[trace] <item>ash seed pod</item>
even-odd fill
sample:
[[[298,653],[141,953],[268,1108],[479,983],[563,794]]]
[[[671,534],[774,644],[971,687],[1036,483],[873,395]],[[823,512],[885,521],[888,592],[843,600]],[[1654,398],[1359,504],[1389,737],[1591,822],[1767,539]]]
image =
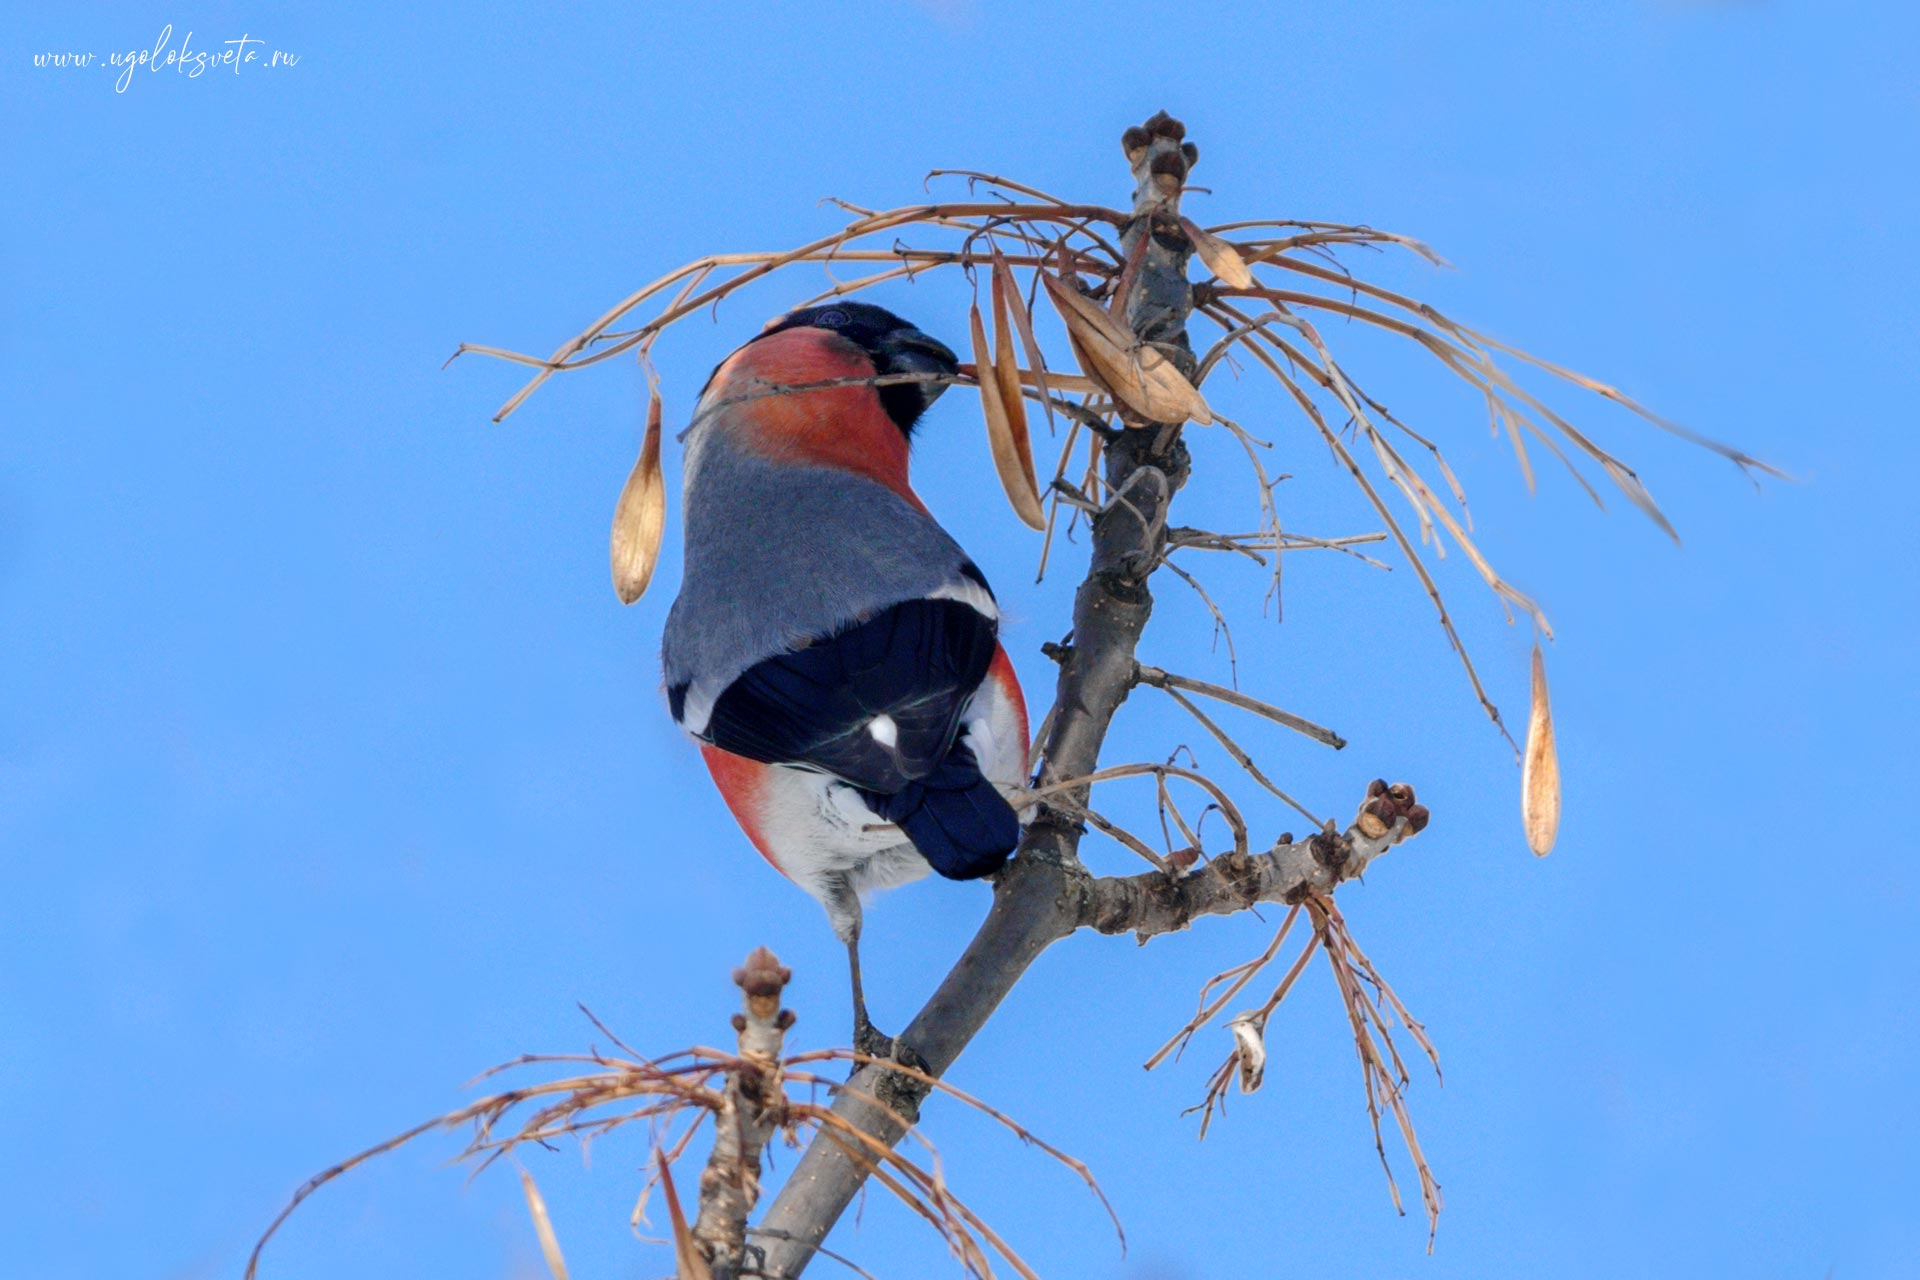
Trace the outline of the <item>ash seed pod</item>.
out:
[[[1356,821],[1356,825],[1363,835],[1370,839],[1381,839],[1392,829],[1390,823],[1383,819],[1369,808],[1360,812]]]
[[[1426,828],[1430,819],[1430,812],[1426,806],[1415,804],[1407,813],[1409,833],[1417,834]]]
[[[1158,112],[1145,123],[1146,130],[1155,135],[1179,142],[1185,137],[1185,127],[1183,123],[1163,110]]]
[[[1180,226],[1209,270],[1224,283],[1234,288],[1249,288],[1256,282],[1245,260],[1231,244],[1200,227],[1190,219],[1183,216],[1179,221]]]
[[[1023,514],[1036,529],[1045,529],[1031,447],[1030,434],[1015,345],[1012,306],[1017,305],[1017,290],[1013,285],[1010,271],[995,270],[991,277],[991,295],[994,314],[994,373],[1019,475],[1015,477],[1003,477],[1019,494],[1013,497],[1016,510],[1020,510],[1026,498],[1031,497],[1032,512]]]
[[[1522,788],[1523,823],[1529,847],[1536,856],[1545,857],[1553,848],[1557,835],[1561,803],[1559,769],[1543,654],[1536,641],[1532,656],[1532,698],[1523,761]]]
[[[1213,419],[1202,395],[1158,348],[1139,342],[1131,332],[1065,280],[1043,271],[1040,278],[1052,303],[1067,328],[1070,346],[1086,375],[1132,412],[1149,422],[1210,424]]]
[[[662,543],[666,514],[666,493],[661,467],[662,401],[657,391],[650,395],[646,426],[641,451],[619,495],[612,523],[609,546],[611,575],[620,603],[630,605],[643,595],[651,581]]]
[[[1030,443],[1024,451],[1016,434],[1016,425],[1003,395],[1008,373],[1017,389],[1017,369],[1011,368],[1012,348],[1004,339],[1004,308],[998,308],[997,324],[1002,325],[1004,362],[997,362],[987,343],[983,319],[977,302],[970,310],[970,329],[977,379],[992,460],[1010,505],[1022,521],[1036,530],[1045,529],[1045,519],[1031,462]],[[1027,431],[1024,409],[1015,391],[1015,406],[1019,414],[1018,431],[1023,436]]]
[[[997,298],[1003,298],[1026,355],[1032,379],[1042,398],[1042,405],[1051,424],[1054,410],[1051,401],[1052,388],[1056,381],[1047,371],[1045,356],[1039,345],[1032,326],[1032,319],[1011,270],[1003,255],[996,249],[993,253],[992,271]],[[1017,380],[1019,372],[1016,359],[1014,373]],[[1031,461],[1029,444],[1029,467]]]
[[[1122,135],[1123,150],[1130,164],[1137,164],[1141,154],[1145,151],[1152,141],[1152,135],[1145,129],[1139,126],[1130,126]]]
[[[1181,154],[1185,157],[1190,168],[1198,164],[1199,148],[1192,141],[1182,143]]]
[[[1389,788],[1384,779],[1376,778],[1368,784],[1367,793],[1369,798],[1385,794]]]
[[[546,1205],[531,1174],[522,1167],[520,1174],[524,1195],[549,1274],[557,1280],[567,1280],[568,1273],[562,1252]]]
[[[1259,1089],[1263,1081],[1266,1062],[1266,1049],[1263,1036],[1264,1026],[1256,1023],[1250,1014],[1233,1020],[1227,1025],[1237,1044],[1239,1088],[1243,1094],[1251,1094]]]

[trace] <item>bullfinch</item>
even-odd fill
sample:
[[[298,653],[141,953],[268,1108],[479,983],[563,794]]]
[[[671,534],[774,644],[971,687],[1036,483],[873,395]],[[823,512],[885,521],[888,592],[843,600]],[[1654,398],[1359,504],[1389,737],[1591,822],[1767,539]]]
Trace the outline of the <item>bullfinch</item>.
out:
[[[983,574],[931,515],[908,483],[909,448],[916,425],[958,367],[949,348],[879,306],[843,302],[797,310],[774,322],[717,367],[700,397],[684,448],[684,576],[664,629],[663,663],[670,713],[695,740],[728,807],[765,860],[821,902],[850,957],[857,1048],[883,1054],[893,1049],[866,1018],[858,953],[863,894],[936,873],[961,881],[1001,869],[1020,839],[1014,803],[1026,770],[1029,728],[1022,694],[998,635],[999,609]]]

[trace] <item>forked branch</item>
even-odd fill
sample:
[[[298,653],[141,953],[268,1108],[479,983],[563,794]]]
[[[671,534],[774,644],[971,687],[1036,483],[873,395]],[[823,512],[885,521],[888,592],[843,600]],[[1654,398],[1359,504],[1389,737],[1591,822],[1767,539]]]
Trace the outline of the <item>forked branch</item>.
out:
[[[994,1249],[1027,1274],[985,1226],[897,1155],[923,1100],[1042,951],[1081,929],[1148,938],[1263,903],[1289,903],[1313,919],[1314,938],[1261,1009],[1233,1021],[1237,1049],[1213,1081],[1257,1083],[1265,1020],[1316,951],[1327,956],[1349,1013],[1378,1144],[1381,1107],[1392,1113],[1415,1159],[1430,1216],[1440,1202],[1399,1093],[1407,1078],[1382,1010],[1426,1040],[1351,940],[1328,894],[1428,822],[1410,787],[1376,782],[1347,830],[1326,826],[1256,853],[1240,811],[1214,781],[1168,765],[1100,767],[1112,717],[1138,683],[1164,690],[1258,783],[1321,824],[1267,776],[1197,699],[1227,704],[1339,748],[1340,736],[1256,697],[1137,662],[1136,647],[1153,610],[1152,573],[1171,568],[1221,617],[1201,582],[1166,559],[1178,547],[1226,551],[1266,564],[1278,593],[1283,552],[1320,547],[1376,564],[1353,546],[1390,537],[1410,563],[1489,718],[1502,721],[1420,550],[1457,545],[1496,596],[1551,636],[1539,607],[1500,576],[1474,543],[1466,493],[1437,444],[1394,415],[1345,368],[1309,318],[1316,312],[1375,327],[1416,345],[1483,399],[1494,432],[1506,431],[1530,489],[1534,481],[1526,440],[1544,445],[1599,500],[1573,459],[1583,455],[1664,530],[1672,531],[1637,474],[1519,383],[1495,358],[1509,355],[1760,473],[1774,468],[1663,420],[1611,387],[1467,329],[1423,303],[1356,278],[1333,255],[1342,248],[1401,248],[1440,263],[1419,241],[1357,225],[1263,219],[1202,229],[1181,217],[1180,200],[1198,151],[1164,112],[1122,137],[1135,189],[1131,212],[1067,202],[1032,187],[962,171],[1003,198],[862,210],[840,231],[790,251],[704,257],[633,293],[547,358],[466,346],[537,370],[500,412],[505,417],[549,376],[634,351],[646,364],[653,343],[671,324],[798,264],[869,263],[882,268],[819,293],[831,298],[954,266],[991,288],[994,346],[976,307],[975,358],[964,374],[980,388],[1000,476],[1023,519],[1044,529],[1043,573],[1062,506],[1091,525],[1090,565],[1075,595],[1071,641],[1051,648],[1060,670],[1035,754],[1037,807],[978,934],[902,1037],[927,1070],[866,1060],[829,1108],[789,1109],[813,1137],[758,1228],[745,1226],[757,1175],[753,1098],[704,1058],[676,1107],[732,1108],[749,1126],[714,1148],[725,1175],[702,1180],[701,1250],[727,1267],[752,1253],[758,1275],[794,1280],[870,1177],[944,1230],[963,1264],[978,1272]],[[1201,397],[1204,375],[1239,354],[1268,371],[1385,525],[1384,533],[1315,540],[1283,531],[1262,441]],[[1169,526],[1171,503],[1189,479],[1188,424],[1214,425],[1240,444],[1257,490],[1261,527],[1245,535]],[[1163,858],[1090,807],[1089,789],[1100,779],[1151,774],[1187,846]],[[1199,837],[1167,797],[1170,776],[1203,785],[1233,829],[1235,848],[1202,863]],[[1139,848],[1156,866],[1137,875],[1094,878],[1079,861],[1085,823]],[[1051,484],[1041,488],[1027,439],[1025,400],[1064,414],[1068,428]],[[1051,301],[1081,376],[1050,369],[1034,329],[1033,300]],[[1173,1043],[1181,1043],[1278,953],[1279,937],[1263,956],[1222,976],[1227,987]],[[958,248],[930,249],[877,240],[911,226],[959,236]],[[1225,332],[1203,361],[1194,357],[1186,325],[1196,308]],[[1196,248],[1215,278],[1195,287],[1187,275]],[[1412,515],[1411,531],[1387,504],[1389,485]],[[625,319],[651,301],[654,314],[634,325]]]

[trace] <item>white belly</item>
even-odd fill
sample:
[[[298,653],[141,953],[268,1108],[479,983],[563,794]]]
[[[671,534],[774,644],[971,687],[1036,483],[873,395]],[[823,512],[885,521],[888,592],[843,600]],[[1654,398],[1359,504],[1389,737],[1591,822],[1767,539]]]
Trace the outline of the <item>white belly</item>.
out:
[[[881,821],[848,784],[814,770],[771,765],[759,794],[761,836],[782,871],[824,904],[842,936],[858,925],[857,897],[924,877],[931,868],[896,826]],[[1011,799],[1023,789],[1028,750],[1020,715],[996,681],[989,679],[971,699],[962,715],[961,738],[973,751],[984,775]]]

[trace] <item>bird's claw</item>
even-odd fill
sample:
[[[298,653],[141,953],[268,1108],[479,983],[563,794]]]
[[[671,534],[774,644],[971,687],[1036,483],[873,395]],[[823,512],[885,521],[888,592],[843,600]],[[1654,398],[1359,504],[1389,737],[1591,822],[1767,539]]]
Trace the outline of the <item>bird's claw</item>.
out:
[[[920,1054],[898,1038],[884,1035],[868,1021],[862,1020],[855,1025],[853,1040],[854,1050],[866,1059],[897,1063],[922,1074],[931,1074],[931,1067]],[[854,1072],[864,1065],[864,1061],[855,1063]]]
[[[853,1048],[859,1053],[870,1057],[879,1058],[890,1057],[894,1043],[893,1038],[880,1033],[870,1022],[862,1019],[856,1022],[853,1038]]]

